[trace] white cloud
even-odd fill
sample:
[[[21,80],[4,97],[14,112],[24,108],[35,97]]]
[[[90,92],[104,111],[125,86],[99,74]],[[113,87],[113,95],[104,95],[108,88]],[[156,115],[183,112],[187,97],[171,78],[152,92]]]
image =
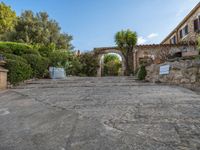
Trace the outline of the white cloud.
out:
[[[152,33],[147,36],[150,40],[151,39],[159,36],[158,35],[157,33],[156,33]]]
[[[146,39],[140,36],[139,38],[138,36],[138,39],[137,44],[142,45],[140,44],[144,44],[148,41]]]

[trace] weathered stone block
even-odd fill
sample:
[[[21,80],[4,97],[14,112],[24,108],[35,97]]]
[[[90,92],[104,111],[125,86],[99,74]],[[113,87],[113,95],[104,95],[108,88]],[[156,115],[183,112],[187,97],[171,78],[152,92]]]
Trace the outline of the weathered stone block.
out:
[[[164,83],[185,84],[198,84],[196,83],[200,82],[200,70],[199,65],[200,61],[196,60],[180,60],[182,61],[168,62],[164,63],[167,64],[168,64],[171,66],[170,73],[167,75],[159,75],[159,70],[161,65],[165,65],[163,64],[158,65],[154,65],[156,64],[147,67],[150,71],[147,70],[147,80],[153,82],[157,81],[157,80]]]
[[[0,67],[0,90],[6,89],[7,87],[7,74],[8,70],[4,69],[5,68]]]

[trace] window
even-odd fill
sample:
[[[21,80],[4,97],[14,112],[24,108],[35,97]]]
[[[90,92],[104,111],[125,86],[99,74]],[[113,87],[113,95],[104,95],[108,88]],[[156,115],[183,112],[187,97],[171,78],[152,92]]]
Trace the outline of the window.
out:
[[[195,19],[194,22],[194,30],[196,33],[199,29],[199,19]]]
[[[176,44],[176,36],[173,36],[170,40],[171,45],[172,44]]]
[[[189,33],[188,30],[188,25],[186,25],[184,29],[184,36],[188,34]]]
[[[182,38],[186,36],[189,32],[188,27],[188,25],[186,25],[182,30],[181,28],[179,35],[180,33],[180,38]]]
[[[200,15],[198,18],[194,20],[194,30],[195,32],[199,32],[200,30]]]
[[[182,30],[180,30],[180,38],[182,38],[183,37]]]

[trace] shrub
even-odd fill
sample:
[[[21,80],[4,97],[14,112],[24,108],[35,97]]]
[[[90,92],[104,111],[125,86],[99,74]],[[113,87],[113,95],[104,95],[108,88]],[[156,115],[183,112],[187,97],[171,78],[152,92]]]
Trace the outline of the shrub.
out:
[[[57,50],[49,54],[50,65],[54,67],[65,67],[67,63],[68,62],[70,57],[70,53],[66,51]]]
[[[31,69],[30,65],[27,64],[21,61],[16,59],[16,60],[7,59],[6,62],[5,68],[9,70],[8,75],[8,80],[10,83],[15,85],[22,81],[26,80],[30,78],[32,73],[32,69]]]
[[[147,74],[147,73],[146,69],[144,65],[142,65],[139,70],[138,75],[138,79],[140,80],[144,80]]]
[[[21,61],[25,63],[27,63],[26,59],[23,58],[23,57],[12,54],[3,53],[3,56],[7,59],[16,60]]]
[[[74,59],[67,62],[65,67],[65,71],[67,75],[73,75],[80,76],[78,75],[84,76],[86,75],[82,74],[81,73],[82,65],[78,58],[76,57],[74,58],[72,58]]]
[[[82,68],[80,73],[83,75],[90,76],[96,76],[97,72],[97,69],[99,66],[97,59],[92,53],[85,53],[81,55],[80,58],[80,63],[82,64]]]
[[[49,57],[49,53],[50,55],[55,49],[55,44],[51,44],[48,46],[40,45],[38,46],[38,50],[41,56],[45,57]]]
[[[31,46],[27,44],[22,43],[8,42],[0,42],[0,52],[7,53],[9,53],[21,56],[21,55],[26,54],[31,54],[40,55],[38,51],[33,49],[32,46]]]
[[[26,60],[31,67],[33,72],[32,76],[37,78],[41,78],[45,77],[48,71],[49,64],[49,60],[46,58],[32,54],[26,54],[21,56],[25,59],[26,59]]]

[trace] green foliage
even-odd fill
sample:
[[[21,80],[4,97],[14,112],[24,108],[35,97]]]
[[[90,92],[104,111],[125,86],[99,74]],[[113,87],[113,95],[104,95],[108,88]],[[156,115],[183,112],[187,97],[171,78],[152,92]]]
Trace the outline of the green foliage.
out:
[[[21,56],[21,55],[26,54],[31,54],[40,55],[38,51],[33,49],[32,46],[31,46],[27,44],[20,43],[10,42],[0,42],[0,52],[5,53],[9,53]]]
[[[144,65],[142,65],[139,70],[138,75],[138,79],[141,80],[145,80],[145,78],[147,74],[147,73],[146,69]]]
[[[106,63],[112,61],[120,61],[119,57],[117,55],[113,54],[106,54],[104,57],[104,63]]]
[[[116,33],[115,38],[115,42],[117,46],[118,46],[120,50],[122,50],[124,57],[125,55],[126,61],[126,66],[127,72],[126,74],[128,75],[132,72],[130,67],[129,64],[129,55],[132,56],[131,52],[132,52],[134,47],[137,43],[137,33],[130,30],[123,30],[121,31]]]
[[[26,54],[22,56],[25,60],[26,58],[26,60],[31,67],[33,71],[32,73],[32,77],[41,78],[43,78],[47,76],[48,69],[49,65],[49,60],[46,58],[42,57],[32,54]]]
[[[55,44],[51,43],[53,44],[51,44],[47,46],[42,45],[41,47],[41,45],[37,45],[37,48],[41,56],[45,57],[49,57],[49,53],[50,55],[54,50],[55,52],[55,47],[56,49]]]
[[[14,55],[15,54],[2,53],[5,58],[7,59],[20,61],[24,63],[27,63],[26,59],[25,59],[20,56]]]
[[[71,52],[62,50],[56,50],[49,54],[49,57],[48,57],[50,61],[50,66],[57,67],[65,67],[67,65],[67,61],[69,61],[71,54]]]
[[[118,56],[113,54],[108,54],[104,56],[104,75],[107,76],[118,76],[119,74],[120,69],[121,71],[122,66],[121,62]]]
[[[30,78],[32,73],[32,69],[31,69],[30,65],[27,64],[22,61],[21,61],[17,59],[13,60],[9,59],[6,60],[6,64],[5,68],[9,70],[8,75],[8,80],[10,83],[15,85],[20,82],[26,80]]]
[[[73,49],[73,47],[71,43],[72,39],[73,39],[72,36],[65,33],[61,33],[61,29],[58,23],[54,20],[50,19],[48,14],[45,12],[40,12],[35,14],[31,11],[29,10],[25,10],[18,19],[17,25],[15,26],[15,30],[10,33],[6,35],[8,36],[3,38],[6,40],[27,43],[35,45],[36,44],[47,46],[47,47],[53,43],[54,43],[57,49],[65,49],[69,50]]]
[[[97,72],[97,69],[99,66],[97,59],[92,53],[85,53],[81,54],[79,59],[80,61],[81,66],[82,64],[81,71],[79,74],[83,76],[96,76]]]
[[[72,75],[77,76],[82,75],[81,71],[82,73],[82,65],[78,57],[74,56],[73,57],[73,58],[68,61],[67,62],[65,68],[66,74],[68,75]]]
[[[12,10],[10,6],[8,6],[2,2],[0,4],[0,34],[2,34],[12,30],[14,27],[16,23],[17,17],[16,18],[16,13]]]

